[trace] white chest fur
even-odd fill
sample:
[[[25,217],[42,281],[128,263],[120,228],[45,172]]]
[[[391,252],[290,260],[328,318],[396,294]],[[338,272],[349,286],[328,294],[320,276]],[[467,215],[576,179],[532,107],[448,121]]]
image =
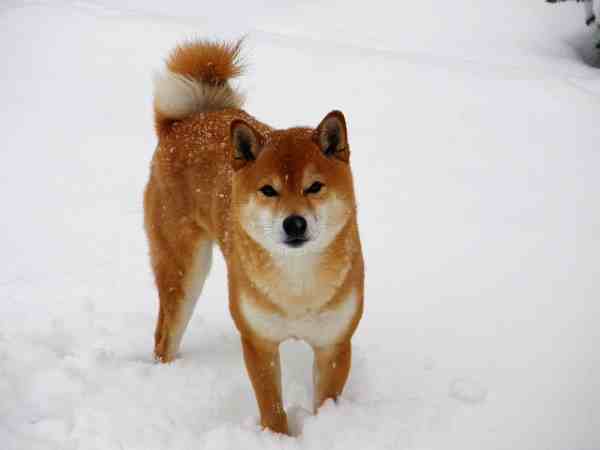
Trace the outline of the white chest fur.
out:
[[[253,331],[265,339],[276,342],[281,342],[290,338],[301,339],[314,346],[320,347],[332,344],[346,331],[352,322],[358,308],[358,296],[354,290],[346,299],[334,308],[315,312],[308,310],[303,314],[296,314],[288,316],[272,312],[259,307],[249,298],[241,297],[241,313]]]

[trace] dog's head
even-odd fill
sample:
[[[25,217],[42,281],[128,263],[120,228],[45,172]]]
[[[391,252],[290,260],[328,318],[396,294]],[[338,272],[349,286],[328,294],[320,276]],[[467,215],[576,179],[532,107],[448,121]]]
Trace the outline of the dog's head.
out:
[[[233,148],[233,217],[250,237],[271,253],[283,254],[321,251],[327,247],[353,216],[355,207],[352,179],[349,163],[349,151],[345,119],[341,112],[333,111],[324,118],[316,129],[296,128],[274,131],[267,136],[262,135],[245,121],[237,120],[231,124],[231,141]]]

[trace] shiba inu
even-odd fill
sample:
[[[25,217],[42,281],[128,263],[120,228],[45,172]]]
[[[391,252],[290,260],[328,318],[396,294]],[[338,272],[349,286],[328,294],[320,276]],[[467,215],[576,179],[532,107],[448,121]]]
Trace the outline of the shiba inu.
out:
[[[213,242],[218,245],[227,263],[230,312],[241,337],[244,359],[255,393],[263,426],[280,433],[288,433],[287,417],[283,408],[280,376],[279,343],[290,338],[302,339],[311,345],[315,355],[313,372],[315,412],[326,399],[339,396],[348,377],[351,361],[351,339],[363,312],[363,260],[358,229],[346,123],[342,112],[332,111],[314,128],[300,127],[278,130],[260,122],[242,110],[243,97],[228,81],[241,74],[240,43],[193,41],[179,46],[168,57],[165,70],[155,79],[154,105],[155,125],[158,141],[144,198],[145,226],[160,304],[155,334],[155,357],[162,362],[173,361],[210,267]]]

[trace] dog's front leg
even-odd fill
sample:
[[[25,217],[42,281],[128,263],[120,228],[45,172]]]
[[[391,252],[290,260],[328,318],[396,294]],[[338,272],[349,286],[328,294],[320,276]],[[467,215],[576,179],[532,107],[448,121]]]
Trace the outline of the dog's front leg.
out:
[[[279,433],[288,434],[287,417],[282,405],[280,358],[278,344],[266,341],[242,337],[243,354],[247,370],[253,386],[260,412],[262,426]]]
[[[324,347],[315,347],[314,350],[315,355],[314,360],[313,374],[314,390],[314,412],[316,413],[318,409],[326,400],[330,398],[335,400],[342,392],[348,376],[351,364],[351,344],[349,340],[344,342]]]

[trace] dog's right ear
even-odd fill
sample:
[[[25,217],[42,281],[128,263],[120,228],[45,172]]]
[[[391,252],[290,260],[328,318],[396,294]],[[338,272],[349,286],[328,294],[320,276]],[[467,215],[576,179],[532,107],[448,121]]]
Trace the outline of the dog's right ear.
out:
[[[264,143],[263,137],[253,128],[243,120],[237,119],[232,122],[230,126],[230,138],[233,149],[233,157],[232,166],[236,171],[256,160],[261,150]]]
[[[327,157],[331,157],[336,158],[347,163],[349,159],[349,151],[347,135],[347,129],[345,119],[342,112],[335,110],[327,114],[315,131],[314,139],[319,146],[323,154]]]

